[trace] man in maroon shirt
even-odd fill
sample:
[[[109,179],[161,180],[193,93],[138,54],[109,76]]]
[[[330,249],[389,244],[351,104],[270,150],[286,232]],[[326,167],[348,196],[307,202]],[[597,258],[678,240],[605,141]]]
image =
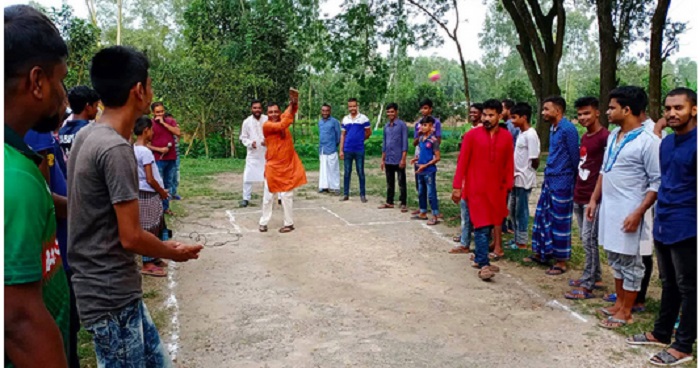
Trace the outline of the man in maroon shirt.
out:
[[[575,103],[579,124],[587,129],[581,139],[579,168],[574,191],[574,212],[577,218],[580,236],[586,255],[585,265],[581,278],[577,280],[570,280],[569,285],[576,288],[564,294],[567,299],[586,299],[594,297],[592,292],[595,286],[602,284],[602,276],[599,256],[598,237],[598,218],[597,213],[591,222],[585,216],[587,206],[597,183],[603,160],[609,131],[599,122],[599,101],[594,97],[581,97]]]
[[[175,120],[165,116],[165,108],[163,102],[155,102],[150,106],[154,117],[152,126],[153,130],[153,137],[151,143],[147,146],[153,151],[160,174],[163,180],[165,189],[172,193],[176,174],[177,174],[177,155],[175,141],[175,136],[180,137],[181,133],[179,126]],[[169,207],[169,198],[163,201],[164,212],[169,215],[173,214]]]

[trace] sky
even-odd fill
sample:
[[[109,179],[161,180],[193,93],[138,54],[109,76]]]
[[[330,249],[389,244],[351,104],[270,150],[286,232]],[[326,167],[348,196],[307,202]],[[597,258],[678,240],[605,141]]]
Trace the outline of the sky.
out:
[[[482,29],[487,8],[483,0],[458,0],[459,13],[462,18],[459,28],[458,35],[464,53],[465,60],[470,61],[479,60],[483,54],[478,45],[478,34]],[[697,61],[697,42],[691,41],[697,39],[698,33],[697,25],[692,18],[700,8],[700,0],[672,0],[669,12],[669,19],[688,22],[689,30],[680,37],[680,48],[670,59],[675,60],[681,57],[694,57]],[[409,56],[430,56],[435,55],[455,60],[459,59],[457,50],[454,44],[445,34],[441,33],[445,41],[442,47],[423,50],[409,50]],[[340,11],[343,0],[326,0],[323,6],[322,13],[326,13],[331,17],[335,15]],[[87,18],[88,14],[84,0],[63,0],[68,4],[72,6],[77,16]],[[52,0],[34,0],[45,6],[58,6],[64,1]],[[646,44],[632,45],[632,55],[645,50]],[[26,3],[30,0],[2,0],[5,4]],[[454,12],[448,14],[450,30],[454,27]]]

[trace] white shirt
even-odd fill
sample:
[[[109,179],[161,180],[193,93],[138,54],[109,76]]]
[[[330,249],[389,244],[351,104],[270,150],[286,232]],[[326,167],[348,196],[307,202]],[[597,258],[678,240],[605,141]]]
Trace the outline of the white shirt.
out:
[[[155,159],[151,150],[144,146],[134,145],[133,147],[138,166],[139,191],[156,192],[156,191],[147,181],[145,169],[145,165],[151,165],[151,171],[154,178],[163,189],[164,186],[163,181],[160,175],[159,169],[155,163]]]
[[[520,133],[517,138],[514,154],[514,158],[515,180],[514,185],[521,188],[530,189],[536,186],[537,169],[532,168],[531,160],[535,159],[539,159],[540,151],[540,141],[535,129],[531,127],[528,130]]]
[[[648,117],[642,124],[647,131],[653,134],[654,134],[655,123],[652,119]],[[661,139],[665,138],[667,136],[667,132],[664,130],[662,130],[662,135]]]
[[[261,115],[259,120],[252,115],[243,121],[240,137],[241,142],[247,147],[246,164],[244,171],[244,182],[260,182],[264,181],[264,175],[266,147],[261,144],[265,141],[262,126],[269,118],[265,115]],[[256,148],[252,147],[254,141],[256,144]]]

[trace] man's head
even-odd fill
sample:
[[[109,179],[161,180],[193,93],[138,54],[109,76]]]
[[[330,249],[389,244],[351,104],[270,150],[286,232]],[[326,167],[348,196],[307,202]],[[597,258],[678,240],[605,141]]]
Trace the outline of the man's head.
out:
[[[542,113],[544,120],[550,123],[558,123],[563,117],[566,110],[566,101],[560,96],[550,96],[544,100],[542,109]]]
[[[327,104],[323,104],[321,108],[321,115],[323,119],[327,119],[330,118],[332,109],[330,105],[326,103]]]
[[[641,122],[640,117],[641,112],[645,109],[648,99],[646,93],[642,88],[635,86],[625,86],[616,88],[609,93],[609,103],[607,111],[608,120],[617,125],[621,125],[626,122],[630,122],[637,121]]]
[[[593,97],[581,97],[575,101],[574,105],[577,111],[577,115],[578,123],[582,126],[586,128],[591,127],[599,123],[599,118],[600,114],[599,109],[599,102],[597,98]]]
[[[152,120],[147,116],[140,116],[136,121],[134,128],[134,134],[138,137],[142,137],[147,142],[151,142],[153,135],[152,124]]]
[[[349,99],[348,100],[348,110],[351,115],[353,115],[353,116],[358,114],[358,103],[356,98],[351,98]]]
[[[483,104],[479,103],[475,103],[471,105],[469,112],[469,120],[473,125],[477,125],[481,123],[481,117],[483,110]]]
[[[516,104],[511,108],[510,113],[510,117],[514,125],[519,128],[523,128],[529,126],[532,113],[532,108],[529,104],[522,102]]]
[[[165,118],[166,110],[163,102],[157,101],[158,102],[153,102],[151,105],[151,111],[155,119],[156,118]]]
[[[697,124],[697,95],[695,91],[687,88],[676,88],[668,93],[665,99],[664,108],[664,116],[669,127],[671,127],[674,131],[683,132],[687,129],[689,124]]]
[[[90,70],[90,76],[92,84],[99,95],[106,109],[118,109],[125,108],[139,115],[148,113],[153,95],[151,84],[151,79],[148,74],[149,62],[144,54],[132,48],[120,46],[113,46],[101,50],[93,57]]]
[[[263,109],[261,101],[260,101],[256,99],[251,102],[251,112],[255,119],[260,119]]]
[[[387,105],[386,110],[387,118],[391,121],[395,120],[397,118],[398,110],[398,104],[393,102]]]
[[[99,108],[100,98],[96,91],[86,86],[78,86],[71,89],[68,93],[68,100],[72,111],[75,116],[88,120],[93,120],[96,118]]]
[[[423,117],[430,116],[432,115],[433,109],[433,103],[430,99],[426,98],[427,99],[423,99],[420,103],[420,112]]]
[[[485,129],[490,130],[498,126],[502,111],[502,105],[500,101],[495,99],[489,99],[483,103],[482,122]]]
[[[502,111],[502,119],[505,121],[511,119],[511,109],[515,106],[515,102],[513,100],[509,99],[505,99],[501,101],[502,103],[503,110]]]
[[[279,105],[276,103],[272,102],[267,104],[267,112],[268,120],[272,122],[279,122],[280,120],[280,116],[281,114]]]
[[[66,59],[68,54],[68,49],[55,26],[44,14],[27,5],[14,5],[4,8],[4,24],[5,44],[4,53],[5,112],[8,117],[8,111],[13,110],[22,115],[12,119],[21,119],[21,122],[11,122],[41,132],[53,131],[60,120],[62,107],[66,97],[66,93],[63,81],[67,73]]]
[[[424,116],[421,120],[420,122],[421,126],[421,132],[425,134],[426,134],[430,133],[433,128],[435,121],[433,117],[431,116]]]

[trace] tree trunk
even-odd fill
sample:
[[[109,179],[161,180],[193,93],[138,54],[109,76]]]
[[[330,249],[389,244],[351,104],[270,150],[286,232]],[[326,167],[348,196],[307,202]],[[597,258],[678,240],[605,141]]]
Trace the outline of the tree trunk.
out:
[[[467,107],[467,111],[469,111],[471,104],[469,88],[469,83],[467,70],[463,55],[461,46],[458,40],[455,37],[454,41],[457,47],[458,52],[460,60],[460,64],[463,76],[464,90]]]
[[[206,124],[206,119],[204,114],[202,114],[201,119],[201,129],[200,133],[205,149],[205,157],[209,158],[209,149],[207,140],[207,136],[206,131],[207,133]]]
[[[601,111],[606,111],[609,103],[608,95],[613,89],[617,87],[617,79],[616,75],[617,69],[617,58],[619,46],[615,38],[615,28],[612,17],[612,0],[596,0],[596,7],[598,23],[599,35],[600,69],[599,78],[600,83],[599,88],[599,98]],[[600,122],[607,127],[609,123],[606,114],[600,113]]]
[[[122,0],[117,0],[117,28],[116,45],[121,45],[121,38],[122,18]]]
[[[661,113],[661,93],[661,89],[663,66],[664,59],[662,53],[662,47],[665,27],[668,11],[670,6],[671,0],[658,0],[657,6],[653,15],[651,23],[650,58],[649,81],[649,115],[655,121],[659,120]]]
[[[185,157],[187,157],[193,145],[200,127],[200,125],[199,123],[196,127],[194,132],[192,136],[192,140],[191,140],[185,153]]]
[[[88,9],[90,16],[91,23],[96,27],[99,25],[97,25],[96,10],[94,0],[85,0],[86,5]]]

